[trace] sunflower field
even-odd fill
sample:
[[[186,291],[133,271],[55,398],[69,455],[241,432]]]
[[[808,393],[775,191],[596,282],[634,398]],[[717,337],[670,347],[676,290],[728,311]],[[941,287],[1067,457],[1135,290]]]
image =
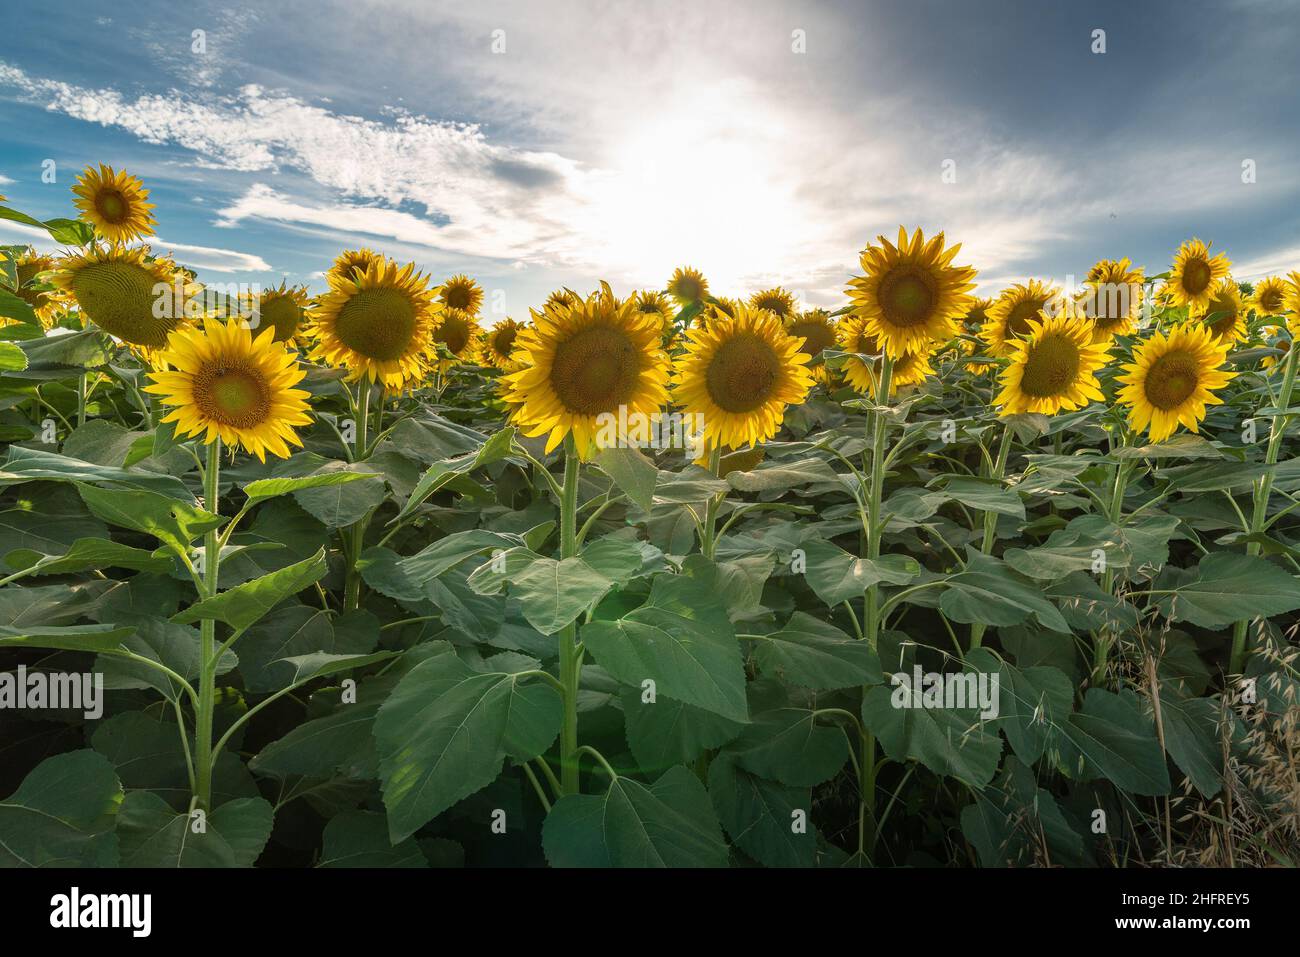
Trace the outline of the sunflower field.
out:
[[[65,218],[40,222],[0,199],[0,217],[47,232],[60,252],[0,246],[0,864],[11,866],[383,867],[1290,866],[1300,861],[1296,614],[1300,606],[1300,481],[1294,336],[1300,329],[1300,273],[1238,283],[1227,254],[1193,238],[1157,274],[1122,258],[1097,262],[1074,289],[1035,279],[977,299],[978,272],[949,236],[905,229],[866,244],[839,309],[804,309],[780,286],[732,300],[684,265],[659,290],[559,289],[523,317],[485,316],[483,288],[464,274],[441,281],[368,248],[341,252],[316,296],[299,286],[226,290],[151,247],[155,222],[142,181],[103,165],[79,177]]]

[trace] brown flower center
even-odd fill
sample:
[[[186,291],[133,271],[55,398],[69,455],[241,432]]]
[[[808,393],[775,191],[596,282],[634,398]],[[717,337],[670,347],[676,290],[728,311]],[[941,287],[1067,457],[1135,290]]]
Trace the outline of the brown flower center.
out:
[[[301,308],[290,296],[273,296],[260,303],[260,318],[262,323],[270,323],[274,328],[274,341],[284,341],[296,334],[301,317]]]
[[[129,218],[130,205],[125,196],[119,191],[115,189],[102,189],[95,196],[94,203],[96,210],[104,220],[114,225],[119,225]]]
[[[1194,356],[1185,352],[1170,352],[1156,359],[1148,370],[1144,383],[1144,390],[1147,400],[1154,406],[1163,411],[1175,410],[1194,393],[1199,383],[1200,368]]]
[[[706,374],[706,387],[714,403],[727,412],[744,413],[751,411],[766,402],[776,386],[780,371],[780,360],[771,345],[753,333],[745,333],[729,339],[719,346],[709,364]]]
[[[1020,386],[1022,392],[1036,398],[1056,397],[1066,392],[1077,379],[1080,366],[1080,353],[1077,344],[1067,336],[1057,335],[1046,335],[1029,347]]]
[[[813,357],[818,356],[823,350],[834,347],[835,342],[834,330],[824,322],[810,321],[803,321],[792,324],[788,331],[792,337],[805,339],[800,351]]]
[[[193,381],[193,392],[195,403],[206,418],[236,428],[253,428],[265,422],[271,412],[270,391],[263,375],[255,368],[243,362],[226,362],[198,370]]]
[[[395,361],[406,355],[417,326],[417,316],[415,307],[407,296],[394,288],[373,288],[359,291],[351,295],[339,311],[335,324],[335,333],[348,348],[370,359],[381,361]]]
[[[603,412],[614,412],[622,405],[626,405],[634,394],[641,368],[639,353],[634,342],[622,330],[607,326],[594,326],[582,329],[556,346],[550,373],[550,384],[566,411],[574,414],[597,415]]]
[[[1187,261],[1184,265],[1182,283],[1184,291],[1192,295],[1198,295],[1207,289],[1212,279],[1212,269],[1205,259],[1195,258]]]
[[[933,277],[923,271],[910,266],[903,266],[892,270],[881,279],[879,286],[879,296],[885,319],[889,324],[906,328],[924,324],[931,319],[938,297]]]

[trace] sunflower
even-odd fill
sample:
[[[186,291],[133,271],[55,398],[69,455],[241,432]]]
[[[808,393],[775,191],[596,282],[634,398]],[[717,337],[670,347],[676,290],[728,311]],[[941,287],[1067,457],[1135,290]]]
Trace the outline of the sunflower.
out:
[[[1206,413],[1206,406],[1223,402],[1211,391],[1223,387],[1235,374],[1221,369],[1226,359],[1229,343],[1216,338],[1207,326],[1183,322],[1167,334],[1159,331],[1136,347],[1133,362],[1124,365],[1125,374],[1117,379],[1122,385],[1117,399],[1130,408],[1128,419],[1130,427],[1138,431],[1146,430],[1152,442],[1159,442],[1173,435],[1180,423],[1195,432]]]
[[[627,417],[656,415],[667,399],[668,360],[660,345],[661,326],[657,317],[640,313],[631,301],[618,304],[612,297],[598,296],[587,300],[546,306],[541,314],[534,312],[536,325],[519,333],[515,354],[524,367],[502,378],[510,386],[504,400],[520,405],[516,419],[528,437],[549,433],[546,450],[551,451],[572,432],[580,457],[587,458],[603,432],[603,414],[621,419],[620,410],[625,408]]]
[[[67,297],[54,290],[38,288],[40,274],[54,270],[57,261],[51,256],[38,253],[29,248],[15,259],[16,284],[12,288],[0,281],[0,287],[12,293],[31,307],[43,327],[50,328],[58,312],[68,306]]]
[[[331,290],[320,298],[312,328],[317,341],[311,355],[333,366],[348,368],[352,380],[364,377],[394,389],[402,389],[425,373],[432,346],[432,333],[441,309],[433,300],[437,290],[428,290],[427,277],[415,271],[414,263],[405,266],[379,259],[348,279],[335,273],[329,277]]]
[[[754,309],[768,310],[776,314],[779,318],[786,319],[793,316],[795,311],[795,302],[793,294],[779,286],[753,294],[749,301],[749,306]]]
[[[1021,413],[1055,414],[1060,411],[1082,408],[1090,402],[1103,400],[1096,374],[1106,361],[1110,339],[1095,341],[1093,328],[1084,316],[1077,314],[1063,314],[1039,321],[1031,319],[1029,336],[1010,343],[1011,363],[1002,372],[999,380],[1002,390],[994,401],[1003,416]]]
[[[1279,337],[1277,340],[1271,343],[1272,348],[1280,350],[1281,355],[1276,356],[1272,355],[1266,356],[1261,360],[1261,367],[1266,370],[1276,367],[1285,361],[1290,350],[1291,342],[1289,339]]]
[[[308,302],[306,288],[302,286],[289,287],[283,280],[279,287],[270,287],[260,294],[258,308],[259,323],[269,322],[274,331],[274,340],[292,345],[296,342],[296,337],[303,332],[304,323],[308,316],[307,309]]]
[[[483,289],[471,278],[463,274],[457,274],[443,283],[440,299],[446,309],[460,310],[473,316],[478,314],[484,299]]]
[[[867,330],[865,321],[862,317],[850,314],[841,318],[836,329],[836,341],[843,351],[856,354],[844,360],[842,367],[846,381],[856,391],[873,396],[877,389],[877,366],[880,360],[864,360],[856,356],[879,356],[883,352],[878,339]],[[928,353],[906,353],[894,358],[890,381],[891,396],[900,388],[921,383],[934,372]]]
[[[82,314],[111,335],[133,346],[148,349],[159,349],[166,345],[169,334],[185,321],[187,305],[197,290],[186,273],[165,257],[148,259],[149,248],[148,247],[92,246],[82,253],[69,255],[59,260],[50,282],[74,298]]]
[[[513,371],[518,368],[518,361],[513,355],[519,335],[526,326],[510,318],[506,318],[482,334],[480,342],[481,364],[505,371]]]
[[[636,310],[641,313],[657,317],[661,324],[661,331],[664,336],[669,336],[673,329],[674,322],[677,312],[667,295],[658,291],[641,291],[634,296]]]
[[[946,341],[956,332],[957,320],[966,314],[972,304],[975,269],[967,266],[952,266],[952,260],[960,249],[960,243],[945,250],[943,232],[926,241],[919,227],[909,241],[905,228],[900,227],[896,246],[880,235],[879,245],[869,246],[862,252],[860,260],[865,275],[853,278],[847,291],[854,303],[854,311],[866,320],[866,330],[881,341],[886,351],[895,356],[927,350],[932,341]]]
[[[1288,291],[1288,282],[1280,277],[1271,276],[1263,279],[1256,285],[1251,303],[1260,316],[1276,316],[1282,314]]]
[[[987,312],[993,303],[993,299],[982,297],[975,297],[970,300],[970,305],[961,319],[962,326],[968,331],[977,332],[987,320]]]
[[[560,306],[571,305],[581,300],[581,297],[574,291],[566,287],[552,292],[548,296],[544,304],[544,308],[550,306]]]
[[[704,304],[703,308],[696,313],[692,320],[692,324],[701,328],[713,322],[730,320],[736,315],[737,311],[743,304],[738,300],[722,297],[710,297]]]
[[[327,281],[334,278],[351,279],[356,272],[365,273],[373,263],[381,263],[385,260],[382,255],[368,248],[362,248],[355,250],[346,250],[337,257],[326,275]]]
[[[667,292],[679,305],[684,307],[704,299],[708,294],[708,285],[707,281],[701,272],[690,267],[678,267],[674,272],[667,286]]]
[[[1031,330],[1031,320],[1043,319],[1050,306],[1053,313],[1061,306],[1058,289],[1032,278],[1028,284],[1017,284],[1003,292],[988,310],[979,334],[987,345],[989,354],[996,357],[1006,356],[1011,353],[1011,343],[1016,339],[1028,335]]]
[[[266,451],[285,459],[290,455],[289,445],[303,445],[293,428],[310,424],[306,391],[293,388],[306,374],[298,367],[297,355],[275,340],[275,327],[265,327],[255,338],[245,323],[208,321],[201,327],[189,326],[176,332],[155,356],[156,371],[148,373],[153,382],[144,391],[159,395],[164,404],[176,407],[161,421],[175,422],[177,431],[191,437],[204,432],[203,444],[210,444],[218,437],[229,446],[241,446],[264,462]]]
[[[457,308],[444,307],[439,320],[433,332],[433,342],[439,344],[457,360],[465,361],[471,358],[474,347],[477,343],[482,330],[473,314]],[[454,364],[452,360],[445,360],[440,364],[444,370]]]
[[[829,380],[829,371],[825,364],[817,361],[823,351],[836,346],[836,324],[825,310],[813,309],[796,316],[789,316],[782,322],[787,334],[797,339],[804,339],[799,350],[810,358],[809,370],[817,381],[826,384]]]
[[[1206,313],[1208,325],[1215,337],[1228,343],[1243,341],[1246,337],[1246,303],[1236,283],[1229,278],[1221,280],[1216,284],[1210,297]]]
[[[806,365],[809,357],[800,350],[799,340],[787,335],[775,314],[740,305],[731,321],[713,323],[705,328],[688,330],[686,351],[677,359],[674,371],[674,396],[685,412],[702,415],[705,443],[711,447],[734,448],[754,445],[775,435],[783,420],[785,406],[803,402],[814,381]]]
[[[1076,300],[1090,321],[1094,341],[1103,342],[1130,332],[1134,329],[1141,310],[1141,291],[1146,279],[1142,267],[1133,268],[1130,260],[1125,258],[1118,260],[1101,260],[1090,269],[1086,281],[1086,288]]]
[[[1162,291],[1165,298],[1174,305],[1187,306],[1190,314],[1205,312],[1215,283],[1228,276],[1231,264],[1224,253],[1211,257],[1207,245],[1195,238],[1184,243],[1177,252],[1172,267],[1171,274]]]
[[[81,218],[92,224],[101,236],[113,243],[127,242],[153,235],[156,221],[150,211],[155,205],[147,202],[149,193],[138,178],[101,164],[98,171],[88,165],[72,189],[78,198],[73,202],[81,210]]]

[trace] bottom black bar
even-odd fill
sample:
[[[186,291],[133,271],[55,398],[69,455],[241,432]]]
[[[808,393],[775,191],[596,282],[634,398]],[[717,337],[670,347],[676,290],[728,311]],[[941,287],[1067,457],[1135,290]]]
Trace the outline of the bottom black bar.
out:
[[[773,921],[789,920],[791,932],[814,913],[848,916],[871,927],[943,927],[943,934],[960,933],[964,921],[973,933],[986,933],[993,925],[1068,934],[1070,941],[1101,936],[1200,935],[1229,943],[1234,935],[1262,930],[1277,933],[1293,928],[1294,879],[1286,870],[972,870],[617,872],[517,870],[479,871],[343,870],[289,871],[265,870],[63,871],[7,872],[0,876],[0,910],[7,934],[97,935],[130,945],[180,942],[242,926],[256,927],[259,944],[374,943],[377,937],[446,922],[447,926],[495,928],[536,920],[535,932],[545,933],[546,915],[580,916],[587,933],[607,921],[611,930],[685,921],[697,926],[716,919],[727,934],[771,931]]]

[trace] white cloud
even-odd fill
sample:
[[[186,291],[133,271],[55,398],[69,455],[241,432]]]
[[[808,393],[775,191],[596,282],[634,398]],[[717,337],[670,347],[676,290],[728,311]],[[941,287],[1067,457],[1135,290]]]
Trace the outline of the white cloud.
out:
[[[171,252],[178,262],[197,269],[221,273],[271,272],[273,268],[261,256],[216,247],[168,242],[156,236],[151,243],[152,250],[159,254]],[[66,248],[55,242],[44,229],[6,220],[0,220],[0,244],[18,244],[34,246],[39,252],[60,253]]]

